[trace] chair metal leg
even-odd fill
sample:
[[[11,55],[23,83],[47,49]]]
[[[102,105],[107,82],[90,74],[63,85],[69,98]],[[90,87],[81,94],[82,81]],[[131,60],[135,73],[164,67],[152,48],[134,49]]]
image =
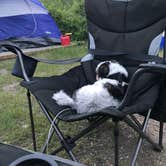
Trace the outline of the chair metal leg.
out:
[[[139,128],[142,128],[142,125],[141,124],[134,115],[130,115],[131,119],[136,123]]]
[[[29,112],[31,125],[32,138],[33,142],[33,148],[35,152],[37,149],[36,142],[35,129],[33,117],[32,106],[31,99],[31,95],[28,89],[27,94],[29,108]]]
[[[55,132],[59,140],[63,146],[65,150],[68,154],[70,158],[74,161],[77,161],[72,151],[72,146],[70,146],[64,137],[62,133],[56,123],[54,123],[52,125],[52,123],[53,121],[52,117],[51,117],[43,105],[40,101],[38,101],[41,108],[43,112],[46,116],[50,123],[50,125],[51,123]]]
[[[145,139],[150,143],[151,143],[154,148],[155,149],[159,151],[161,151],[161,148],[158,144],[154,143],[154,141],[148,136],[136,125],[127,117],[126,117],[122,120],[129,125],[131,127],[138,133],[139,133],[140,136]]]
[[[119,126],[118,121],[114,121],[115,124],[114,129],[114,134],[115,148],[114,147],[115,153],[114,151],[115,155],[115,166],[118,166],[119,164]]]
[[[141,145],[143,140],[144,139],[140,136],[138,140],[138,142],[135,150],[131,161],[131,166],[135,166],[136,161]],[[145,132],[147,127],[151,112],[151,109],[149,109],[149,110],[146,117],[145,117],[142,128],[142,131]]]
[[[103,117],[97,118],[97,119],[90,123],[90,125],[86,128],[84,129],[79,133],[73,137],[69,139],[69,143],[71,144],[75,144],[75,142],[84,136],[88,133],[90,132],[97,127],[103,123],[110,118],[107,117],[105,116]],[[64,148],[65,147],[61,146],[60,147],[56,149],[56,150],[51,153],[52,154],[54,155],[63,150]]]
[[[54,133],[53,129],[52,131],[51,129],[50,137],[46,139],[46,140],[41,150],[42,153],[46,153],[46,151],[48,147],[48,145]]]
[[[159,145],[162,149],[163,147],[163,136],[164,122],[162,121],[160,121],[159,135]]]

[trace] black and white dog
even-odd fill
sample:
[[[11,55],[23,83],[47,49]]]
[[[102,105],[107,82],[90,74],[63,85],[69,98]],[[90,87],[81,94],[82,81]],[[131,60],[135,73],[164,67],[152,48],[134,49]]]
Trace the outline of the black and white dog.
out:
[[[62,90],[58,92],[53,94],[53,99],[56,100],[57,104],[65,106],[70,106],[78,111],[76,112],[79,113],[84,113],[97,111],[109,106],[118,107],[125,93],[125,92],[127,85],[127,81],[128,73],[124,67],[117,62],[115,61],[106,61],[99,63],[96,69],[96,82],[93,84],[84,86],[77,90],[76,91],[72,98],[68,95]]]

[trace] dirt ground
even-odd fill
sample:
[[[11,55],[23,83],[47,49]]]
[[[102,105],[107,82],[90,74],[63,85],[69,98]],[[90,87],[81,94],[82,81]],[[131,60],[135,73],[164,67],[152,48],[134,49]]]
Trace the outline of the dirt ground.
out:
[[[113,123],[110,121],[108,121],[86,137],[83,138],[79,146],[79,149],[76,150],[76,156],[79,158],[80,162],[81,162],[89,166],[113,166],[114,164],[114,151],[113,130]],[[120,166],[129,166],[133,151],[134,151],[136,143],[138,139],[138,135],[134,132],[134,130],[129,127],[124,123],[120,123],[120,141],[119,139],[120,145]],[[140,150],[140,152],[137,159],[136,166],[166,166],[166,150],[161,151],[163,152],[158,152],[154,151],[152,147],[148,142],[144,140]],[[153,140],[158,141],[158,137],[159,123],[153,120],[150,120],[147,131],[148,135],[150,135]],[[166,148],[166,126],[164,129],[164,136],[163,143]],[[142,119],[142,117],[139,118]]]

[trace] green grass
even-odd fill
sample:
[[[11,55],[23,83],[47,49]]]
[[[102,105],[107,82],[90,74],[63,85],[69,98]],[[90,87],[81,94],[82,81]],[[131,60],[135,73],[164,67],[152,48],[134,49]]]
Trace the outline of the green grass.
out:
[[[29,121],[29,117],[28,106],[26,98],[26,90],[19,85],[20,79],[15,77],[11,75],[11,71],[15,60],[0,61],[0,116],[0,133],[1,133],[0,137],[1,141],[8,143],[18,145],[32,150],[31,131]],[[44,51],[33,54],[32,55],[42,58],[51,59],[65,59],[73,57],[80,57],[86,54],[87,50],[83,44],[82,46],[75,46]],[[49,125],[43,114],[41,112],[39,107],[36,102],[33,97],[32,105],[33,103],[35,120],[38,144],[38,147],[40,147],[45,139],[48,133]],[[51,65],[39,63],[35,75],[38,76],[45,76],[58,75],[63,73],[68,70],[74,66],[79,65],[77,63],[70,65]],[[68,127],[63,124],[60,124],[66,133],[72,133],[78,127],[75,124]],[[58,143],[55,139],[50,147],[54,146]],[[5,70],[5,73],[1,72]]]

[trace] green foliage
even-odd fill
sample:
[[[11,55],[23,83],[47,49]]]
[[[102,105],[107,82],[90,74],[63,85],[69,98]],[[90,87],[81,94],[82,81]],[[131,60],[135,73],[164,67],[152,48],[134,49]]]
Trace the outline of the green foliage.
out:
[[[87,38],[86,29],[86,21],[84,9],[84,0],[78,0],[80,1],[72,0],[41,0],[55,20],[61,30],[63,34],[66,33],[72,33],[72,39],[75,40],[84,40]]]

